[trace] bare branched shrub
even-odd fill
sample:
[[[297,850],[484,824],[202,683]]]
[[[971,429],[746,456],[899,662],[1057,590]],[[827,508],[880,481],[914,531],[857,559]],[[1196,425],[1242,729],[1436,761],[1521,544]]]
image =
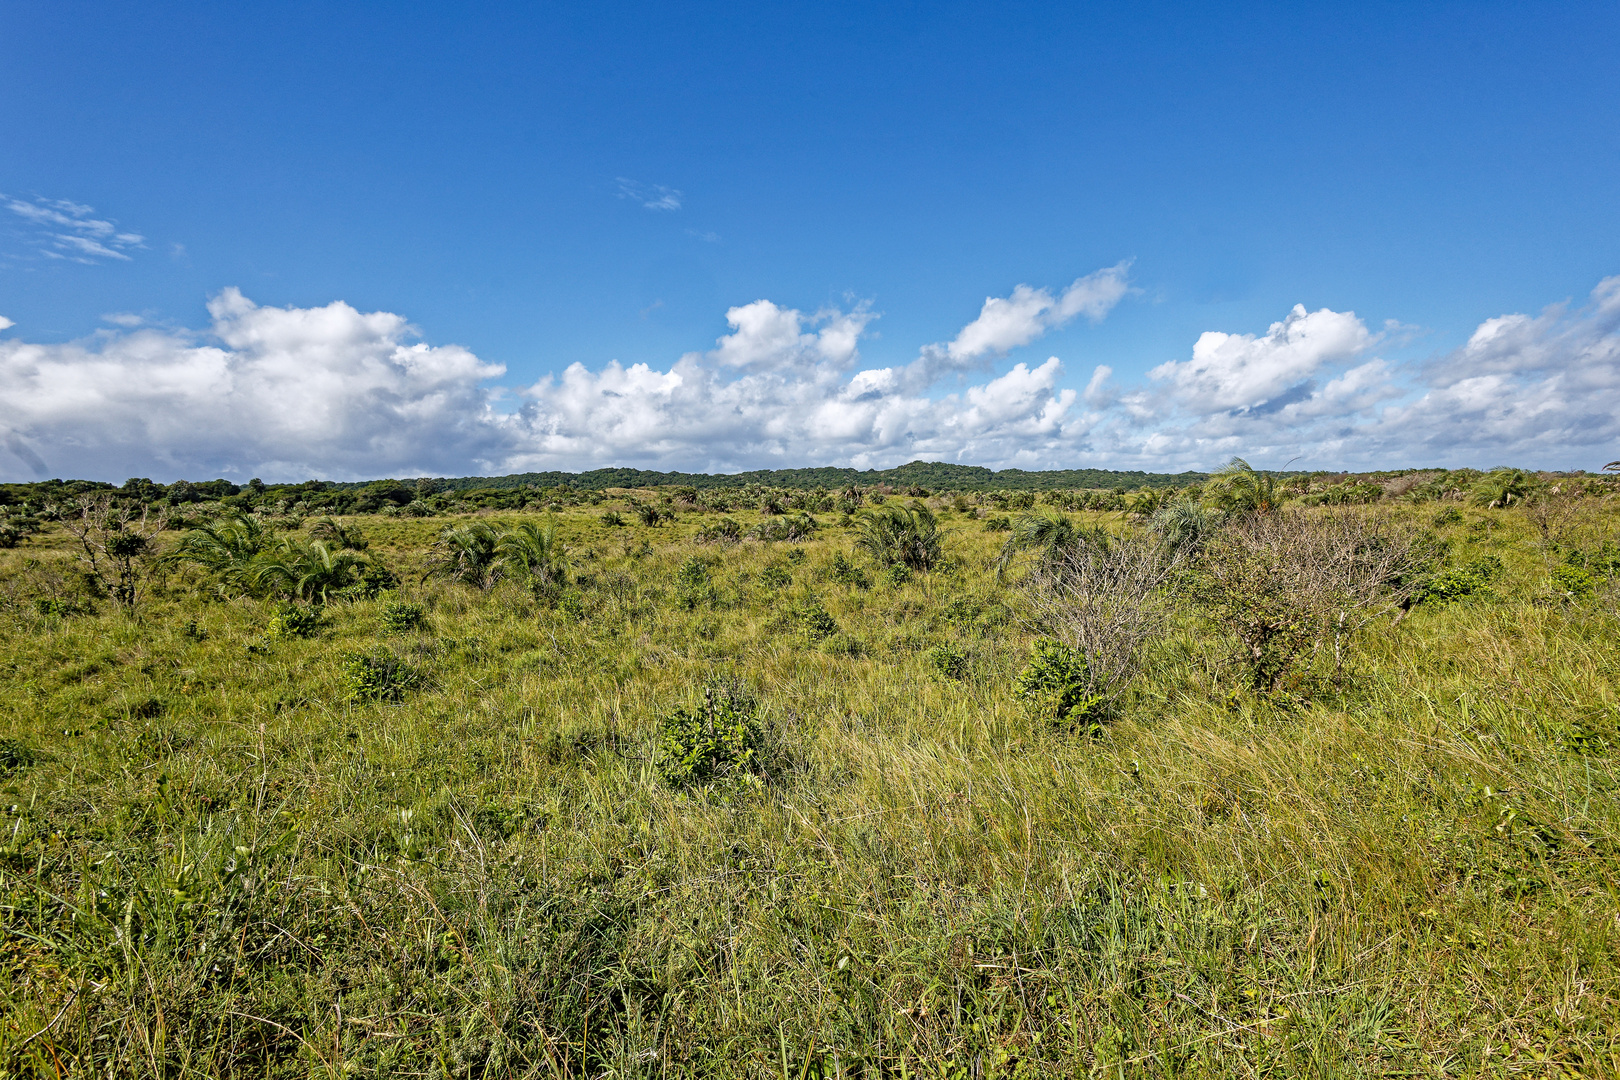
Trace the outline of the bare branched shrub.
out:
[[[1422,557],[1419,531],[1381,511],[1344,509],[1320,512],[1283,511],[1234,519],[1213,536],[1205,549],[1196,581],[1209,614],[1238,638],[1252,687],[1263,690],[1280,690],[1301,660],[1330,647],[1336,674],[1342,670],[1345,646],[1370,621],[1397,608],[1407,598]]]
[[[125,607],[132,607],[137,600],[146,565],[155,554],[153,541],[166,525],[166,510],[153,511],[145,504],[133,505],[104,492],[79,497],[75,514],[63,513],[62,520],[66,530],[79,541],[81,559],[88,577],[115,602]]]
[[[1111,537],[1103,533],[1087,533],[1081,540],[1049,552],[1025,582],[1025,621],[1037,632],[1086,657],[1090,692],[1110,702],[1123,692],[1139,669],[1145,643],[1163,632],[1170,616],[1170,584],[1181,556],[1152,538],[1139,536]]]

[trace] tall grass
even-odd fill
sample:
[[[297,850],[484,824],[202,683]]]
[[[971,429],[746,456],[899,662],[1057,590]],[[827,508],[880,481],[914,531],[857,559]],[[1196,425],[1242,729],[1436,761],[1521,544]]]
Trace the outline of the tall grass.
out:
[[[1099,733],[1067,733],[1028,715],[1013,690],[1031,649],[1018,564],[998,580],[996,535],[942,514],[943,563],[900,584],[841,570],[859,534],[825,524],[806,544],[695,544],[702,518],[611,528],[583,510],[558,514],[555,537],[572,555],[567,603],[506,580],[485,590],[421,573],[444,520],[366,519],[369,552],[404,582],[396,594],[327,605],[316,637],[266,639],[273,603],[221,597],[201,571],[170,572],[140,607],[63,616],[31,602],[70,551],[59,534],[1,554],[0,889],[4,905],[0,1066],[8,1075],[277,1076],[1536,1076],[1620,1074],[1616,613],[1607,591],[1573,602],[1550,588],[1551,551],[1519,510],[1479,510],[1443,528],[1456,565],[1492,553],[1508,568],[1488,593],[1372,624],[1351,642],[1342,673],[1324,665],[1286,694],[1258,693],[1217,625],[1183,602]],[[763,780],[674,788],[660,773],[661,724],[715,677],[742,680],[758,698]],[[355,700],[345,673],[354,654],[395,657],[423,679],[399,704]],[[1617,525],[1607,505],[1586,505],[1565,546],[1597,546]],[[688,605],[674,596],[679,567],[697,557],[710,590]],[[788,616],[814,601],[839,630],[817,642]],[[967,658],[958,678],[942,678],[928,656],[942,645]],[[388,615],[404,602],[426,611],[412,626]]]

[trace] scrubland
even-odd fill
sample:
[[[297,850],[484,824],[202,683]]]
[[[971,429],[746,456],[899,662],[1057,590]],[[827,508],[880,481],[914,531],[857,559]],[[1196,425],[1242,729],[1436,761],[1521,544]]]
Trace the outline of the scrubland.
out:
[[[1359,516],[1418,539],[1423,584],[1364,598],[1333,644],[1301,632],[1281,671],[1259,668],[1206,565],[1218,543],[1172,567],[1154,587],[1163,620],[1081,724],[1020,693],[1052,612],[1031,599],[1038,549],[996,566],[1005,538],[976,509],[940,511],[941,556],[932,569],[893,573],[829,516],[799,542],[697,540],[718,514],[608,526],[599,507],[456,517],[351,517],[396,586],[299,605],[232,587],[195,564],[150,562],[132,606],[85,592],[71,536],[55,524],[0,556],[0,1071],[13,1076],[879,1077],[1620,1076],[1620,927],[1616,596],[1604,554],[1620,535],[1620,503],[1588,497],[1546,507],[1286,508],[1273,514]],[[428,575],[435,540],[448,525],[553,523],[558,582]],[[1066,521],[1146,537],[1138,518],[1080,511]]]

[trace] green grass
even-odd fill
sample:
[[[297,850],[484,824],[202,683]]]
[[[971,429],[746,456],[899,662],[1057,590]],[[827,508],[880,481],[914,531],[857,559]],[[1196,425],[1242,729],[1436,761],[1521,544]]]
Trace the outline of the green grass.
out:
[[[1310,679],[1302,696],[1257,696],[1228,661],[1233,648],[1187,607],[1100,735],[1063,730],[1029,714],[1015,688],[1035,639],[1021,624],[1016,571],[1000,584],[989,565],[1003,538],[962,515],[944,515],[946,567],[897,585],[858,555],[868,589],[833,564],[855,535],[827,524],[810,544],[695,545],[703,514],[658,527],[605,527],[597,509],[557,517],[579,583],[563,601],[419,580],[439,519],[361,518],[372,546],[405,582],[396,595],[327,606],[314,637],[266,637],[276,602],[218,598],[204,580],[172,572],[135,611],[60,615],[33,602],[77,588],[59,532],[0,555],[0,886],[0,1074],[20,1076],[1343,1076],[1620,1075],[1616,620],[1610,590],[1573,600],[1553,592],[1550,569],[1563,561],[1516,511],[1472,511],[1446,528],[1453,567],[1493,554],[1507,567],[1486,593],[1377,622],[1356,644],[1345,680]],[[672,787],[659,772],[662,720],[717,677],[743,680],[759,699],[758,771],[697,789]],[[398,702],[356,700],[348,665],[353,655],[397,656],[422,680]],[[1606,503],[1586,507],[1568,543],[1594,547],[1620,524]],[[677,575],[696,558],[709,583],[677,604]],[[403,601],[426,610],[415,628],[386,616]],[[938,649],[963,658],[956,679],[940,676]],[[814,604],[837,626],[806,628]]]

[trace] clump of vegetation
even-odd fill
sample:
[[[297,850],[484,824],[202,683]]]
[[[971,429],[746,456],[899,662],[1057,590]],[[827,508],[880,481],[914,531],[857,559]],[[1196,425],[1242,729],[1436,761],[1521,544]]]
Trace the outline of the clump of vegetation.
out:
[[[321,629],[325,622],[320,607],[305,607],[288,603],[279,606],[266,625],[265,637],[272,641],[314,637]]]
[[[1011,519],[1009,515],[992,515],[984,519],[983,530],[992,533],[1010,531],[1012,526]]]
[[[836,621],[819,600],[812,598],[794,607],[790,613],[793,621],[804,635],[813,642],[818,642],[839,633],[840,629]]]
[[[391,635],[404,635],[417,630],[423,626],[427,612],[422,604],[403,601],[393,601],[384,605],[380,615],[380,619],[384,632]]]
[[[871,583],[865,572],[846,555],[841,551],[833,556],[828,569],[828,579],[836,583],[861,590],[870,588]]]
[[[626,523],[622,514],[616,510],[609,510],[602,513],[600,517],[602,524],[608,527],[613,528],[623,527]]]
[[[718,521],[699,530],[694,539],[700,543],[735,543],[741,540],[743,532],[741,525],[730,517],[723,517]]]
[[[343,658],[343,673],[348,692],[349,700],[357,702],[401,702],[408,692],[419,688],[423,682],[422,674],[401,658],[391,653],[350,653]]]
[[[757,777],[763,770],[762,754],[763,730],[757,714],[757,702],[742,683],[718,679],[704,687],[702,703],[694,709],[676,708],[661,720],[657,764],[660,776],[670,785],[683,788],[711,784],[725,780]]]
[[[801,542],[810,539],[818,528],[816,521],[809,514],[801,512],[766,519],[747,534],[754,539],[766,542]]]
[[[715,592],[708,567],[704,561],[694,556],[685,560],[676,572],[673,590],[674,604],[681,610],[690,611],[713,602]]]
[[[1459,524],[1465,519],[1461,510],[1454,506],[1448,506],[1435,513],[1431,521],[1432,527],[1439,529]]]
[[[1464,565],[1441,571],[1430,576],[1419,584],[1414,593],[1413,604],[1449,604],[1472,598],[1480,598],[1490,595],[1490,584],[1503,574],[1505,569],[1500,559],[1493,555],[1484,555]]]
[[[968,655],[954,645],[946,643],[931,648],[926,655],[927,666],[939,677],[950,680],[960,680],[966,675],[968,664]]]
[[[896,563],[886,568],[883,574],[883,580],[892,588],[898,588],[910,582],[914,576],[912,568],[904,563]]]
[[[0,778],[8,777],[33,765],[39,759],[35,749],[20,741],[10,738],[0,738]]]
[[[773,563],[765,567],[759,574],[759,581],[766,588],[772,590],[781,590],[792,584],[792,574],[785,566]]]
[[[859,522],[859,535],[854,543],[882,566],[902,565],[913,571],[929,571],[941,559],[942,537],[935,515],[922,502],[914,501],[908,506],[887,504],[863,512]]]
[[[89,609],[84,605],[70,598],[56,597],[37,598],[34,602],[35,608],[39,615],[48,617],[65,618],[85,613]]]
[[[1055,641],[1042,639],[1034,644],[1030,661],[1015,679],[1015,689],[1035,717],[1048,724],[1070,728],[1090,728],[1101,721],[1106,700],[1103,688],[1084,654]]]

